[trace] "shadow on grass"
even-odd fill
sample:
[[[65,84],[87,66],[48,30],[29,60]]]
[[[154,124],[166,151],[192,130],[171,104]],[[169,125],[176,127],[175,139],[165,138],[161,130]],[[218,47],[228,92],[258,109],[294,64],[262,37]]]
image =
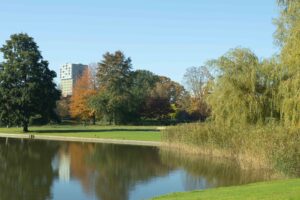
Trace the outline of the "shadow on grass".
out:
[[[50,129],[52,130],[31,130],[30,133],[89,133],[106,132],[160,132],[159,130],[155,129],[77,129],[73,130],[69,129],[62,129],[54,130]]]

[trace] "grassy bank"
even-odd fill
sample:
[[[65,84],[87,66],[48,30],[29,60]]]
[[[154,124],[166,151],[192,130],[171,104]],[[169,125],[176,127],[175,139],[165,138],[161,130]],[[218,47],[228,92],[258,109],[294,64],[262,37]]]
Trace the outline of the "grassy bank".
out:
[[[111,139],[130,140],[153,141],[161,141],[161,134],[156,126],[96,126],[66,125],[50,125],[48,126],[38,126],[30,127],[30,134],[48,135],[55,136],[77,137],[96,138]],[[0,133],[22,133],[22,129],[14,127],[12,128],[6,128],[0,127]]]
[[[239,160],[241,164],[247,165],[247,163],[256,164],[259,168],[261,165],[279,170],[290,175],[300,176],[300,129],[289,129],[276,125],[254,126],[228,127],[219,127],[211,123],[198,124],[184,124],[168,128],[164,132],[162,140],[166,142],[171,146],[182,152],[183,151],[192,153],[207,154],[214,156],[234,158]]]
[[[195,191],[183,193],[176,193],[159,197],[153,199],[157,200],[199,200],[203,199],[208,200],[206,199],[217,200],[250,200],[256,199],[265,200],[300,200],[300,179],[289,179],[291,180],[286,180],[267,182],[251,184],[242,186],[238,186],[221,188],[211,189],[200,191]]]

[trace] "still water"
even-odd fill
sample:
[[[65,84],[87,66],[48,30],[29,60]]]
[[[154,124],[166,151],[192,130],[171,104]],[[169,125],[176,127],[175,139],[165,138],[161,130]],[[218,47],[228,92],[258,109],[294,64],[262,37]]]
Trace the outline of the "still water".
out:
[[[0,139],[0,200],[98,200],[135,200],[148,199],[152,197],[173,192],[186,191],[224,186],[243,184],[268,179],[267,173],[263,170],[242,170],[236,163],[204,158],[191,158],[179,156],[151,147],[86,143],[27,140]]]

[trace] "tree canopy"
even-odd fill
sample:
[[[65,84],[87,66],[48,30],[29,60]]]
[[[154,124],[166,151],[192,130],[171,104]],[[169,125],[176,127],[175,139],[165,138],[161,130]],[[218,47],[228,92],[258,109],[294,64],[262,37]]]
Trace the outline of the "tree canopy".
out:
[[[136,123],[142,119],[163,119],[170,118],[170,113],[175,112],[171,105],[179,105],[185,91],[183,87],[179,84],[166,77],[156,75],[149,71],[145,70],[140,70],[132,71],[131,59],[126,57],[121,51],[117,51],[114,53],[107,53],[103,55],[103,60],[98,64],[97,73],[97,96],[90,98],[90,104],[96,111],[98,117],[106,121],[117,124],[124,123]]]
[[[70,111],[71,117],[76,118],[78,118],[84,121],[89,121],[87,120],[93,119],[95,122],[95,110],[90,107],[89,102],[89,98],[94,95],[96,94],[96,89],[93,81],[92,74],[91,70],[88,68],[86,68],[81,76],[76,82],[73,89],[73,95],[71,96]]]
[[[111,122],[118,124],[126,122],[131,117],[129,117],[132,113],[132,107],[131,94],[129,90],[130,88],[131,81],[130,77],[131,73],[131,59],[126,57],[121,51],[117,51],[114,53],[107,53],[103,55],[103,60],[98,64],[97,73],[97,81],[99,90],[97,95],[90,101],[91,105],[97,112],[101,117]]]
[[[276,62],[268,61],[260,61],[254,53],[248,49],[238,48],[231,50],[224,55],[217,59],[209,62],[210,66],[218,69],[219,73],[212,89],[212,93],[209,97],[209,102],[212,108],[212,116],[216,121],[218,123],[222,123],[232,125],[236,123],[263,123],[270,118],[278,116],[277,113],[276,101],[278,86],[276,66]]]
[[[3,124],[12,125],[22,125],[25,132],[28,131],[28,125],[30,117],[38,114],[48,119],[54,118],[55,114],[54,110],[56,103],[60,96],[60,92],[56,88],[56,84],[52,81],[56,77],[56,73],[48,68],[48,62],[44,60],[33,38],[23,33],[12,35],[6,42],[0,50],[3,53],[4,59],[0,73],[0,119]]]
[[[189,91],[190,95],[190,105],[187,111],[191,114],[193,119],[196,119],[204,121],[210,114],[210,109],[207,100],[210,85],[213,80],[213,76],[209,70],[206,66],[202,66],[198,67],[191,67],[187,69],[185,74],[184,75],[184,81]]]
[[[126,58],[124,54],[120,51],[116,51],[115,53],[111,53],[107,52],[107,53],[103,55],[103,60],[98,64],[97,75],[97,79],[100,87],[104,88],[112,93],[119,94],[127,92],[129,87],[130,81],[130,72],[132,67],[131,60],[130,58]]]
[[[296,0],[278,0],[281,9],[280,13],[280,17],[276,21],[277,27],[276,38],[280,45],[282,49],[280,54],[282,71],[283,77],[281,82],[279,91],[282,99],[281,106],[281,115],[283,120],[286,125],[300,125],[300,59],[300,1]]]

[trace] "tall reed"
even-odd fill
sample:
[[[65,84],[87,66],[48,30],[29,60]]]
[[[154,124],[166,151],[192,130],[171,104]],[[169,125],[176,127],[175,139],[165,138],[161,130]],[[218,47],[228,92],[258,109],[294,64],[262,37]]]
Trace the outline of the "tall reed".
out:
[[[300,176],[300,128],[286,128],[276,124],[260,125],[253,125],[233,126],[229,127],[216,125],[212,122],[207,122],[205,123],[201,123],[183,124],[167,128],[163,134],[163,141],[169,146],[175,147],[181,151],[191,152],[205,154],[209,154],[213,156],[217,156],[237,159],[245,166],[249,164],[258,166],[259,167],[267,167],[279,170],[289,175]]]

